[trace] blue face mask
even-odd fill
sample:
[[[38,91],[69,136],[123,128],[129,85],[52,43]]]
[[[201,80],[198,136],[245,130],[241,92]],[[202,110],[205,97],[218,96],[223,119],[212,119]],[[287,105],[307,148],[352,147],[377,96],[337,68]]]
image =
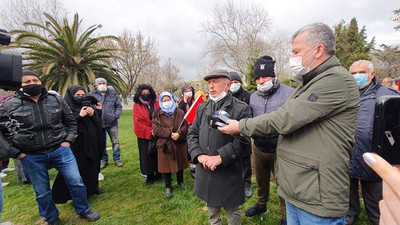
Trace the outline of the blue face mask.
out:
[[[368,74],[362,73],[364,74],[358,73],[360,74],[354,74],[353,76],[356,81],[359,88],[361,88],[365,86],[368,82]]]

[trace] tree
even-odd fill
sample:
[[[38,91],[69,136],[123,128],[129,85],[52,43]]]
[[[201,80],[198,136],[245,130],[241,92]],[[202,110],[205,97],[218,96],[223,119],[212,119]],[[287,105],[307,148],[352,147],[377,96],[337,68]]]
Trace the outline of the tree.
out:
[[[400,22],[400,9],[396,9],[398,10],[394,10],[393,13],[396,15],[390,19],[395,22]],[[400,25],[398,25],[393,28],[397,31],[400,31]]]
[[[365,25],[359,32],[357,21],[355,17],[351,19],[351,20],[349,25],[345,25],[345,21],[343,20],[336,25],[334,27],[336,42],[336,55],[339,59],[342,65],[347,69],[350,67],[353,62],[363,59],[367,60],[371,59],[370,55],[370,51],[373,49],[375,36],[368,44],[367,39]]]
[[[116,56],[110,59],[112,66],[117,69],[117,73],[126,84],[126,88],[122,92],[122,96],[125,101],[126,97],[132,95],[136,84],[139,77],[145,75],[146,68],[151,67],[159,63],[158,51],[155,44],[155,41],[150,38],[147,38],[139,32],[135,34],[129,31],[124,30],[120,36],[118,37],[119,41],[115,41],[109,40],[106,44],[105,42],[105,47],[113,49],[120,49],[121,51],[116,52],[112,53]]]
[[[400,75],[400,46],[398,45],[388,46],[384,44],[381,45],[382,49],[375,50],[373,53],[375,67],[380,76],[380,77],[384,77],[388,76],[393,78]]]
[[[267,33],[271,28],[271,20],[269,17],[267,12],[259,5],[254,5],[250,8],[246,8],[241,6],[235,6],[232,1],[221,5],[216,3],[213,13],[214,17],[212,21],[207,21],[203,26],[203,30],[202,31],[209,35],[207,47],[204,54],[211,56],[212,60],[230,69],[238,72],[241,74],[246,74],[250,71],[248,69],[252,62],[252,59],[260,56],[261,52],[267,48],[267,41],[266,39]]]
[[[114,49],[99,48],[95,45],[103,40],[108,39],[119,40],[115,37],[111,36],[103,36],[92,38],[91,36],[96,29],[101,28],[101,25],[92,25],[80,34],[79,28],[82,21],[76,13],[71,27],[65,17],[63,24],[59,24],[56,19],[46,13],[43,13],[47,19],[44,25],[28,22],[24,23],[25,26],[32,26],[43,30],[50,35],[44,36],[38,33],[24,30],[15,30],[10,33],[18,35],[15,42],[15,46],[27,49],[25,53],[25,60],[27,60],[25,67],[36,72],[41,75],[41,80],[46,88],[56,90],[63,97],[68,86],[75,84],[83,86],[86,89],[91,89],[96,77],[104,77],[119,93],[123,84],[118,76],[115,75],[115,71],[109,63],[109,59],[113,57],[112,53]]]

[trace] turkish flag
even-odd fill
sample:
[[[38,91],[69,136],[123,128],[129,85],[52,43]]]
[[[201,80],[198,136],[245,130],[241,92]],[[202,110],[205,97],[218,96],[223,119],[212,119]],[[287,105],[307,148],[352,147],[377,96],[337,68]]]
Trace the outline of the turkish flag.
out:
[[[202,95],[199,95],[194,102],[185,115],[184,118],[185,119],[190,123],[193,123],[194,119],[195,118],[197,109],[199,104],[200,104],[204,101],[202,97]]]

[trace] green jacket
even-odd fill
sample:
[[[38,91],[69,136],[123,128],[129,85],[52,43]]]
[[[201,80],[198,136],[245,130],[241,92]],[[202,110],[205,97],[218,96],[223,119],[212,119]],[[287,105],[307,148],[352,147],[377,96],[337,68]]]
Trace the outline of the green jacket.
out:
[[[249,119],[239,120],[240,134],[257,137],[271,137],[279,135],[277,148],[276,177],[279,186],[278,190],[279,195],[295,206],[316,215],[323,217],[343,217],[348,210],[349,200],[349,165],[351,157],[359,105],[359,92],[355,79],[341,66],[339,61],[336,57],[332,56],[313,70],[303,76],[303,85],[299,86],[284,105],[274,112]]]

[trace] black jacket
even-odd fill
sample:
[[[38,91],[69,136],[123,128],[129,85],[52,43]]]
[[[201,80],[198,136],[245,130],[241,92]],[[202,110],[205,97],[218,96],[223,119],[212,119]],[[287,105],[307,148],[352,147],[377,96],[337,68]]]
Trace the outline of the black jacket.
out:
[[[13,147],[26,154],[35,154],[49,152],[59,147],[62,142],[66,142],[73,143],[77,135],[76,120],[69,107],[61,97],[55,94],[50,94],[44,88],[38,102],[36,102],[25,96],[19,91],[15,93],[13,97],[6,100],[0,107],[0,117],[6,116],[10,116],[17,120],[22,124],[17,134],[8,137],[8,140]]]

